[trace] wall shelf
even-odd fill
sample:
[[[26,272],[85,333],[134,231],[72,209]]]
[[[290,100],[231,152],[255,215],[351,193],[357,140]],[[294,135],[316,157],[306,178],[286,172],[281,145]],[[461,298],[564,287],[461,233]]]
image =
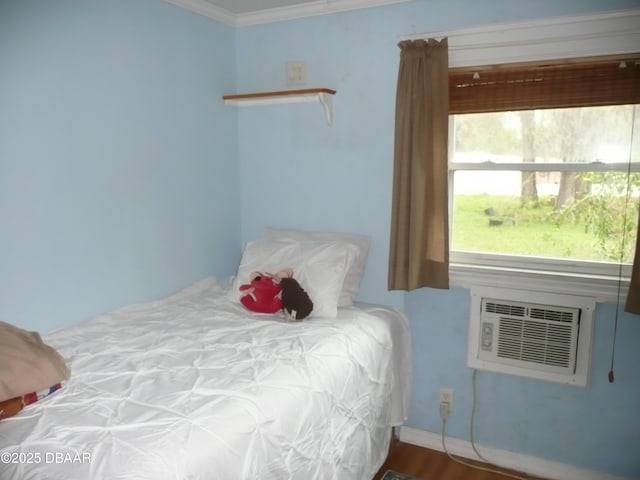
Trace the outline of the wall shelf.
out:
[[[260,92],[254,93],[224,95],[223,100],[225,105],[242,107],[294,103],[320,102],[324,110],[327,124],[331,126],[333,119],[333,106],[332,99],[337,91],[326,88],[312,88],[306,89]]]

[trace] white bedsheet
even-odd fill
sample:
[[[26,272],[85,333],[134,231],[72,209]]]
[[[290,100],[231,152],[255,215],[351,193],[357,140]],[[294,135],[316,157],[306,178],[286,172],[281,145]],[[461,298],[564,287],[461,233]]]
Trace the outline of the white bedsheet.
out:
[[[224,297],[223,292],[211,278],[165,300],[130,307],[43,337],[67,359],[73,374],[62,390],[0,423],[0,480],[116,479],[123,480],[196,479],[301,479],[371,479],[387,454],[390,427],[406,420],[410,379],[410,349],[408,323],[403,315],[380,306],[362,305],[341,309],[338,319],[316,318],[292,324],[252,315]]]

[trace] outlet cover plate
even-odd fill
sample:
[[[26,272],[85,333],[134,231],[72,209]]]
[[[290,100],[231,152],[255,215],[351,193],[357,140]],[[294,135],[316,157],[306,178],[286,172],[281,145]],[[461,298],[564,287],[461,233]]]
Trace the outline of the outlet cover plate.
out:
[[[449,411],[453,410],[454,398],[454,390],[450,388],[441,388],[439,391],[439,403],[445,402],[449,403]]]
[[[303,61],[291,61],[286,63],[286,79],[287,85],[305,85],[307,82],[307,74],[306,63]]]

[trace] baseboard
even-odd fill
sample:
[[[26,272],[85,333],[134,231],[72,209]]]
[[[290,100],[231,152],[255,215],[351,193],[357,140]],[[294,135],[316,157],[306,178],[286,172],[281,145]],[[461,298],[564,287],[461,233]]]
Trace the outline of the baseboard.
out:
[[[584,469],[570,465],[490,447],[475,444],[482,455],[496,465],[529,474],[555,480],[631,480],[625,478],[591,470]],[[441,435],[423,430],[402,426],[400,430],[400,440],[404,442],[434,450],[443,451]],[[478,459],[470,442],[459,438],[445,437],[445,441],[448,452],[454,455],[470,459]]]

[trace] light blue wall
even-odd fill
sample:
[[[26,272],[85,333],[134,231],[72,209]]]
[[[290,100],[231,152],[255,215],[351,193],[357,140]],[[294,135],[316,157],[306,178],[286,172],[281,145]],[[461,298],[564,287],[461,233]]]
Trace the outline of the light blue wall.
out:
[[[163,296],[209,274],[224,277],[233,271],[240,242],[236,112],[222,106],[221,95],[235,88],[235,30],[158,0],[21,0],[0,2],[0,319],[25,327],[45,331],[76,322],[121,305]]]
[[[431,0],[418,0],[405,4],[243,28],[237,32],[238,92],[285,89],[284,69],[286,60],[306,60],[310,86],[336,88],[334,126],[328,127],[318,104],[281,105],[243,109],[238,112],[239,158],[241,173],[242,241],[257,237],[264,226],[291,226],[311,229],[356,231],[371,235],[374,241],[359,299],[394,305],[407,311],[412,325],[414,348],[414,389],[409,426],[440,433],[436,391],[443,385],[456,389],[456,409],[450,420],[448,434],[467,439],[471,400],[471,370],[466,367],[468,290],[455,288],[450,291],[421,290],[407,294],[386,291],[386,280],[390,211],[395,91],[399,53],[396,45],[401,35],[558,15],[637,7],[638,0]],[[591,385],[584,389],[481,372],[478,379],[480,401],[476,437],[481,443],[582,467],[640,479],[640,421],[636,411],[640,397],[640,354],[633,342],[640,340],[640,322],[637,316],[620,316],[615,384],[606,382],[612,331],[612,305],[597,306]]]
[[[289,226],[362,232],[373,236],[372,248],[360,299],[386,303],[398,307],[403,306],[404,294],[386,290],[387,255],[389,236],[395,93],[399,55],[397,45],[400,35],[541,17],[638,6],[638,0],[485,0],[481,2],[464,0],[417,0],[409,3],[243,28],[238,29],[238,92],[286,89],[285,62],[303,59],[308,65],[308,87],[320,86],[336,89],[334,126],[327,127],[319,105],[314,104],[280,105],[239,110],[239,154],[241,173],[242,240],[246,241],[258,236],[263,226]]]

